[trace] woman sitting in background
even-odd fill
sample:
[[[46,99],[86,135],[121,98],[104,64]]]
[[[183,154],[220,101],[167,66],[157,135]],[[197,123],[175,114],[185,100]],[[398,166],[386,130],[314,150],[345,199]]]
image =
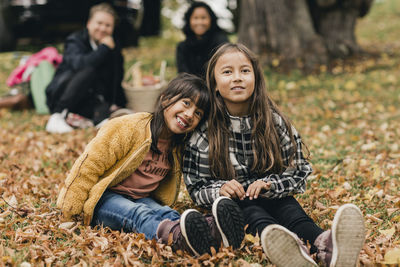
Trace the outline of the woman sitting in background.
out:
[[[126,98],[121,83],[123,76],[123,59],[120,46],[113,36],[115,26],[117,19],[117,13],[108,3],[101,3],[90,8],[89,18],[85,29],[71,34],[66,40],[62,62],[58,68],[53,79],[46,89],[47,104],[52,114],[46,126],[47,131],[53,133],[62,133],[69,132],[76,128],[84,128],[97,125],[109,117],[110,113],[126,105]]]
[[[201,77],[205,76],[206,63],[218,46],[229,41],[225,33],[221,30],[217,24],[217,17],[210,7],[205,2],[194,2],[185,13],[184,18],[185,24],[183,29],[186,39],[178,44],[176,54],[177,67],[179,73],[184,72],[194,74]]]

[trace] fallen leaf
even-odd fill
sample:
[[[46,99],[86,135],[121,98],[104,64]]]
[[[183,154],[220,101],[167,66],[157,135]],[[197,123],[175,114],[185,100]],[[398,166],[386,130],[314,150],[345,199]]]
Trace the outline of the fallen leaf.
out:
[[[75,222],[63,222],[65,223],[61,223],[59,226],[60,229],[68,230],[72,228],[75,224]]]
[[[388,264],[400,264],[400,248],[392,248],[387,251],[384,256],[384,262],[381,263]]]
[[[384,235],[389,239],[393,236],[396,230],[395,231],[395,227],[392,227],[392,228],[384,230],[379,230],[380,233]]]

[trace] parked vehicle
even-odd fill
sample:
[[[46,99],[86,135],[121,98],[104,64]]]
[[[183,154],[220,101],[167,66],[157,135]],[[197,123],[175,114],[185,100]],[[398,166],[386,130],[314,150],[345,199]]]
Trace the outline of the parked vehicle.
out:
[[[69,34],[74,31],[82,28],[86,23],[90,7],[101,2],[108,2],[113,6],[118,14],[120,22],[115,30],[115,34],[123,46],[137,45],[140,27],[142,21],[143,5],[141,0],[55,0],[0,0],[0,51],[11,50],[15,48],[16,42],[19,38],[35,38],[42,41],[53,41],[57,39],[63,39]]]

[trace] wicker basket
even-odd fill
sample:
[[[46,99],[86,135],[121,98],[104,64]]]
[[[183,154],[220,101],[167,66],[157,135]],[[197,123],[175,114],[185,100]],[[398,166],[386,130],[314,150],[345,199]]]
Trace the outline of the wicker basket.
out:
[[[156,103],[161,91],[167,86],[167,82],[165,81],[165,77],[166,61],[162,61],[160,69],[159,82],[153,85],[141,85],[142,79],[140,68],[140,62],[135,63],[134,65],[130,67],[126,74],[122,83],[123,88],[128,101],[127,106],[128,108],[133,110],[136,112],[144,111],[149,112],[153,112]]]

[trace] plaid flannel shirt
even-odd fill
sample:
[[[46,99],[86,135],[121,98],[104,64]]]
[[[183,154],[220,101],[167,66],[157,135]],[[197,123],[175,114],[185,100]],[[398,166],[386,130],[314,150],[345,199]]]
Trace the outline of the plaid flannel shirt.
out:
[[[296,147],[294,148],[290,140],[290,136],[282,118],[278,114],[274,113],[273,115],[275,126],[279,135],[282,156],[285,165],[289,166],[290,152],[295,148],[295,155],[291,167],[288,167],[280,174],[274,173],[270,173],[263,177],[259,177],[250,171],[253,158],[251,139],[251,128],[252,126],[250,117],[238,117],[230,116],[231,122],[230,130],[232,134],[229,138],[229,156],[236,173],[236,180],[240,182],[246,191],[249,185],[257,180],[270,181],[271,185],[270,190],[259,195],[262,197],[271,198],[281,198],[299,193],[304,193],[306,185],[306,178],[312,171],[311,164],[303,157],[301,139],[294,126],[292,129],[294,136]],[[210,172],[209,157],[209,148],[207,132],[207,124],[204,124],[194,132],[185,149],[183,170],[184,180],[189,193],[194,202],[198,205],[207,208],[211,208],[212,204],[219,196],[220,188],[231,179],[224,177],[212,177]]]

